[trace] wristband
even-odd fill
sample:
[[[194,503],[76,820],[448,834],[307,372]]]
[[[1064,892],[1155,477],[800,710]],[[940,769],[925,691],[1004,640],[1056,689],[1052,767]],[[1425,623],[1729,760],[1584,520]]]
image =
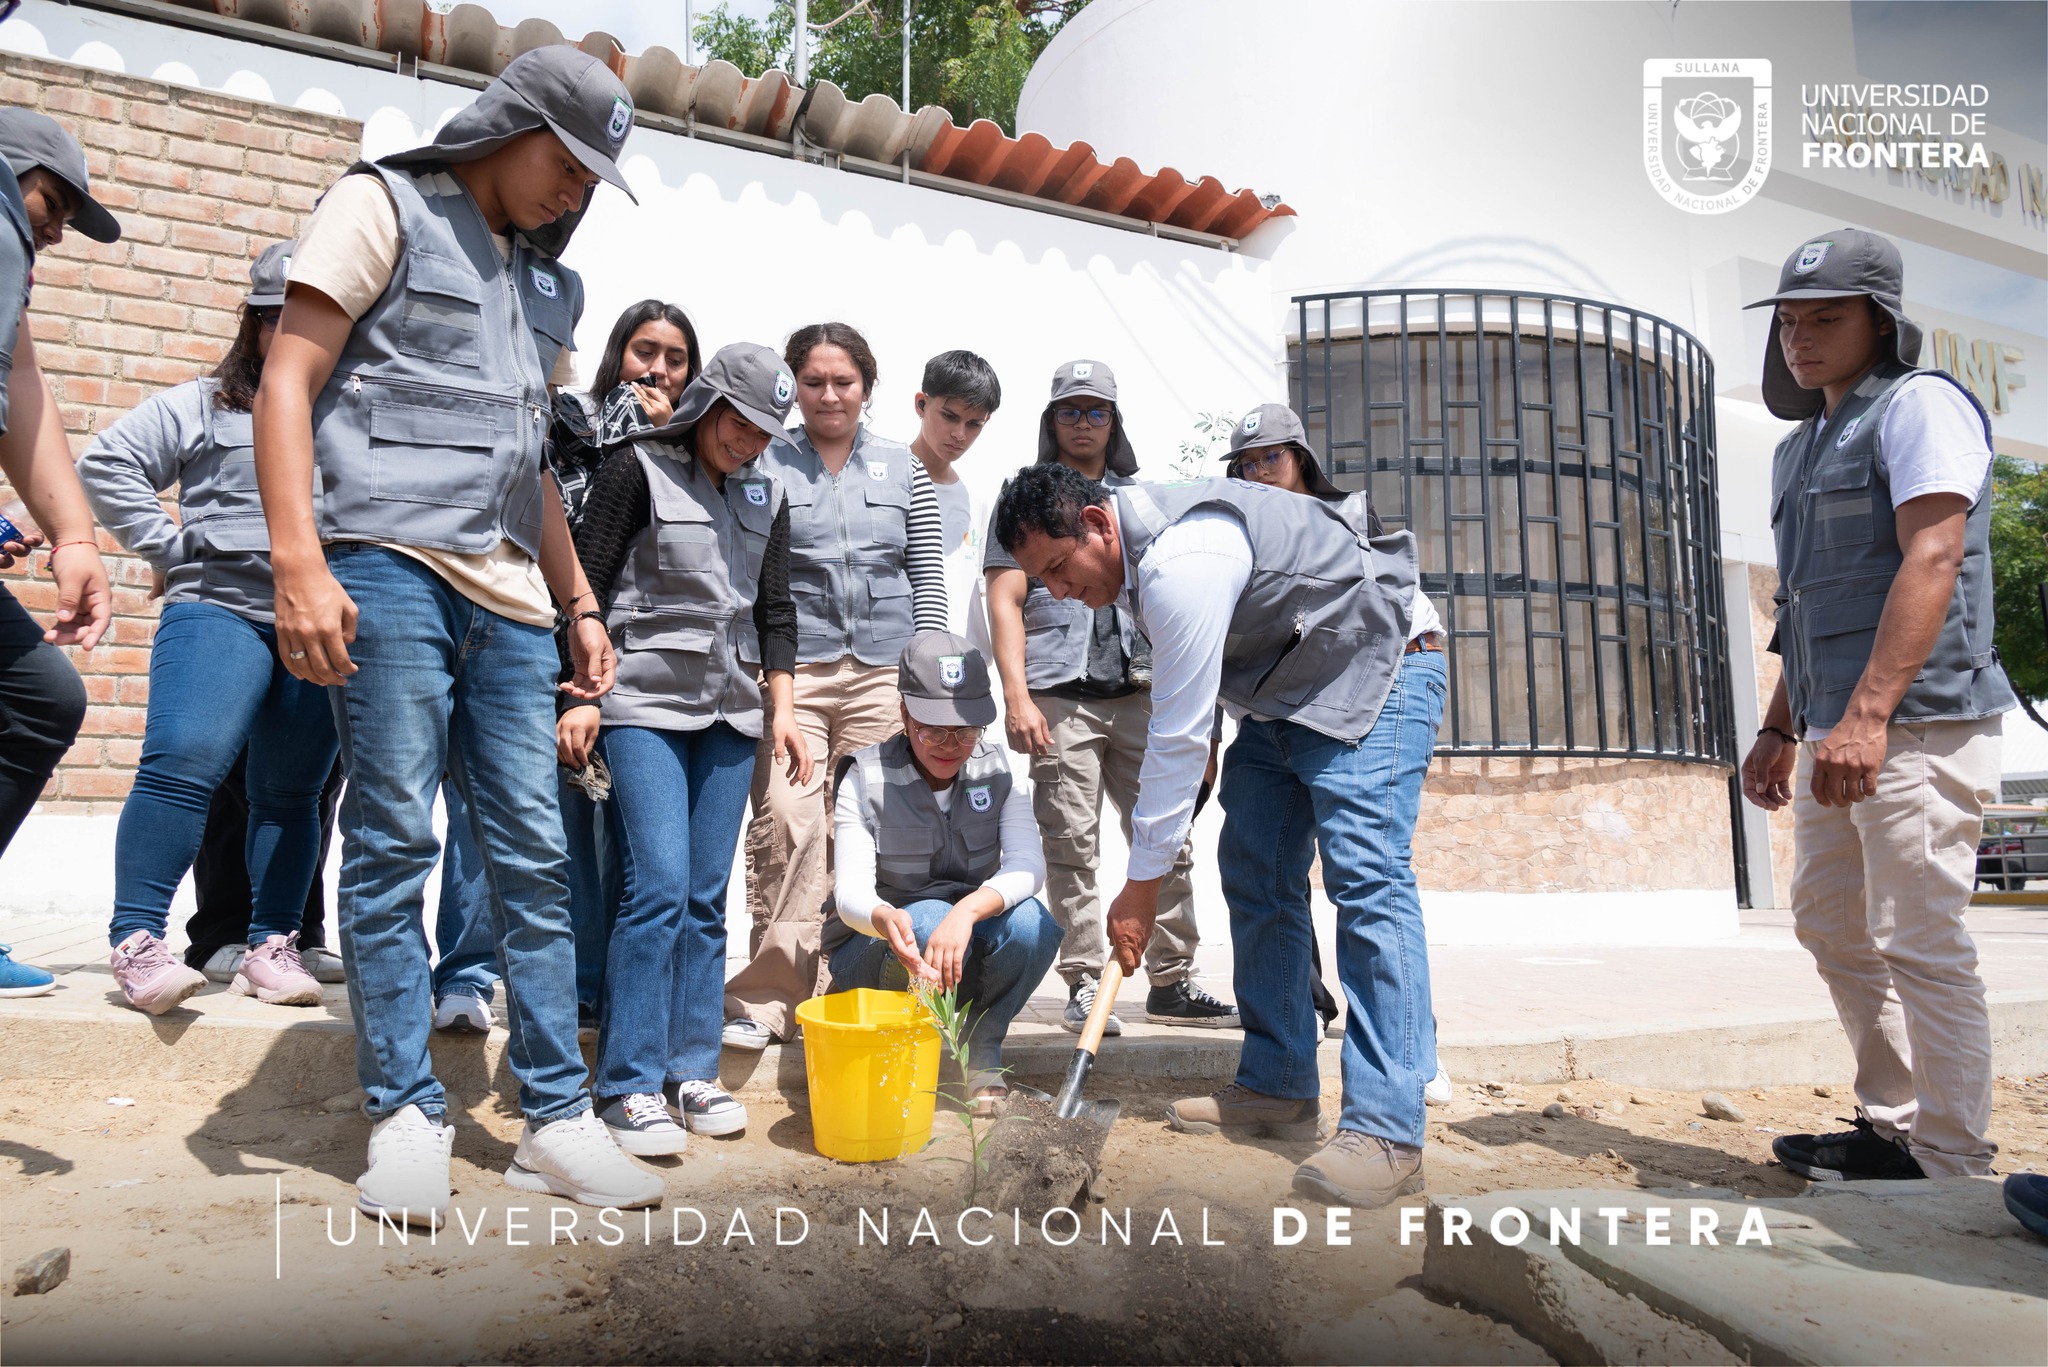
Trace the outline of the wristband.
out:
[[[586,610],[573,614],[569,619],[569,625],[573,627],[575,623],[585,619],[597,620],[601,625],[606,625],[606,619],[604,614],[594,610]]]
[[[1799,742],[1797,738],[1781,728],[1766,725],[1757,732],[1759,737],[1765,734],[1773,734],[1779,737],[1785,742],[1796,746]]]
[[[54,543],[48,549],[47,553],[53,556],[56,551],[71,545],[82,545],[91,546],[97,551],[97,544],[95,540],[89,539],[72,539]]]

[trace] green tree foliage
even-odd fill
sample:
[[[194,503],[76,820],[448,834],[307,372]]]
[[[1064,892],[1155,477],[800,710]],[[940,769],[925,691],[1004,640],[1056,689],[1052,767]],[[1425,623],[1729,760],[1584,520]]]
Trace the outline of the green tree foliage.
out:
[[[1017,101],[1031,65],[1062,26],[1089,2],[1085,0],[811,0],[807,16],[813,29],[810,78],[831,80],[855,100],[876,92],[903,101],[901,48],[905,9],[909,7],[911,40],[910,105],[939,104],[963,127],[978,118],[990,119],[1014,136]],[[793,64],[794,9],[789,0],[777,0],[766,22],[731,14],[723,2],[697,22],[693,36],[701,57],[727,60],[752,77],[774,66],[788,71]]]
[[[2048,630],[2044,630],[2040,585],[2048,582],[2048,468],[2026,461],[2000,456],[1994,462],[1990,535],[1996,624],[1995,641],[2004,667],[2030,718],[2047,729],[2048,725],[2032,702],[2048,697]]]

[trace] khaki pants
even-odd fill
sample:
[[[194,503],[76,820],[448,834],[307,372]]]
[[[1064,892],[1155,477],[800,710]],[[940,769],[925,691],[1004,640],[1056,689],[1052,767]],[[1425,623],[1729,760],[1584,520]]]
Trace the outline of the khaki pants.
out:
[[[1991,1045],[1986,996],[1964,914],[1973,886],[1984,804],[1993,798],[2000,773],[2000,722],[1993,720],[1892,725],[1875,794],[1848,808],[1823,808],[1809,794],[1815,745],[1800,746],[1794,806],[1796,865],[1791,889],[1795,928],[1830,990],[1856,1059],[1855,1091],[1862,1110],[1881,1135],[1904,1137],[1928,1176],[1987,1175],[1997,1147],[1987,1139],[1992,1097]]]
[[[765,731],[757,756],[751,795],[754,816],[746,831],[747,903],[753,920],[750,962],[726,984],[725,1017],[751,1017],[785,1040],[794,1031],[794,1004],[825,990],[825,972],[820,953],[820,935],[831,904],[831,846],[832,776],[840,758],[893,736],[901,727],[896,666],[866,666],[849,654],[837,662],[799,665],[794,675],[795,715],[817,767],[810,784],[791,784],[773,757],[772,735]]]
[[[1066,933],[1055,969],[1070,986],[1082,976],[1099,976],[1108,956],[1104,908],[1096,887],[1101,802],[1105,793],[1117,811],[1125,838],[1129,839],[1151,711],[1151,695],[1142,691],[1118,698],[1078,701],[1034,693],[1032,698],[1046,719],[1052,742],[1051,753],[1031,759],[1035,811],[1047,858],[1046,905]],[[1192,854],[1185,843],[1161,889],[1158,918],[1145,955],[1145,970],[1153,986],[1169,985],[1186,978],[1199,938],[1189,877]]]

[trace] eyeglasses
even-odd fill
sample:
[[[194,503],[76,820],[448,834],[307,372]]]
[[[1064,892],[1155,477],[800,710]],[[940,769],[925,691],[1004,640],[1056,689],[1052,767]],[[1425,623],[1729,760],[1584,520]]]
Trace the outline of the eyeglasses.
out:
[[[1233,476],[1241,476],[1256,471],[1268,471],[1277,469],[1282,459],[1290,453],[1290,447],[1277,446],[1258,451],[1249,452],[1239,457],[1230,469]]]
[[[912,726],[912,732],[919,742],[931,748],[953,748],[975,744],[985,729],[979,726],[938,727],[920,725]]]
[[[1113,410],[1106,408],[1093,408],[1084,410],[1076,407],[1059,407],[1054,410],[1054,419],[1057,424],[1070,427],[1078,425],[1085,418],[1088,425],[1097,428],[1105,427],[1110,424],[1114,415]]]

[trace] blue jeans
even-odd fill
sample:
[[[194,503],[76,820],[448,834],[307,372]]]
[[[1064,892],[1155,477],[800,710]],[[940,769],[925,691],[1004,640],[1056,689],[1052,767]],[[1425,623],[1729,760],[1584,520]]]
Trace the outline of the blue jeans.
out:
[[[487,899],[508,995],[508,1058],[520,1084],[520,1109],[536,1125],[577,1115],[589,1106],[576,1031],[573,954],[563,840],[555,789],[554,697],[557,656],[549,629],[512,622],[469,601],[424,564],[391,550],[358,542],[329,546],[328,565],[361,613],[350,654],[359,671],[330,692],[348,775],[338,822],[345,841],[337,911],[350,998],[357,1022],[357,1064],[370,1115],[382,1118],[412,1103],[431,1116],[445,1113],[445,1098],[428,1054],[432,997],[424,924],[424,888],[438,853],[431,820],[433,796],[445,772],[468,806],[490,895]]]
[[[973,1069],[1000,1069],[1008,1026],[1049,970],[1064,937],[1061,928],[1038,898],[1028,898],[1007,911],[975,924],[956,997],[971,1006],[965,1038]],[[833,990],[874,989],[906,991],[909,975],[885,940],[876,936],[858,935],[839,946],[829,958]],[[906,907],[920,952],[952,907],[941,899],[917,901]]]
[[[601,1011],[606,963],[614,921],[622,895],[622,880],[614,830],[607,824],[606,805],[592,801],[583,791],[567,781],[566,772],[560,776],[559,795],[568,853],[571,913],[575,936],[577,999],[580,1008],[595,1016]]]
[[[119,820],[115,860],[115,904],[108,935],[116,946],[139,928],[163,938],[172,898],[198,853],[214,794],[247,744],[246,787],[250,813],[244,855],[251,885],[250,944],[299,931],[321,844],[320,795],[335,757],[337,739],[325,691],[291,676],[278,658],[274,628],[209,603],[179,600],[164,607],[151,655],[149,702],[139,769]]]
[[[660,1091],[664,1082],[716,1079],[723,1023],[727,887],[752,777],[757,741],[721,721],[698,731],[672,731],[633,726],[604,727],[598,743],[613,780],[608,819],[614,822],[624,891],[611,934],[604,980],[605,1000],[594,1091],[601,1098]]]
[[[1217,857],[1233,938],[1235,993],[1246,1036],[1235,1081],[1261,1094],[1304,1099],[1319,1094],[1316,1054],[1321,1031],[1310,989],[1312,928],[1307,891],[1311,857],[1320,845],[1324,889],[1337,911],[1337,975],[1348,1004],[1342,1052],[1343,1099],[1340,1126],[1417,1147],[1424,1139],[1424,1089],[1434,1070],[1436,1055],[1424,924],[1410,857],[1421,794],[1445,700],[1446,669],[1442,653],[1403,655],[1392,691],[1370,734],[1353,746],[1291,722],[1245,720],[1225,755],[1219,797],[1226,816]]]
[[[442,791],[447,825],[442,857],[441,889],[436,920],[437,957],[432,972],[432,991],[436,1001],[450,994],[471,995],[488,1004],[494,999],[494,986],[501,976],[490,906],[490,892],[478,836],[471,822],[470,808],[454,782],[444,781]]]

